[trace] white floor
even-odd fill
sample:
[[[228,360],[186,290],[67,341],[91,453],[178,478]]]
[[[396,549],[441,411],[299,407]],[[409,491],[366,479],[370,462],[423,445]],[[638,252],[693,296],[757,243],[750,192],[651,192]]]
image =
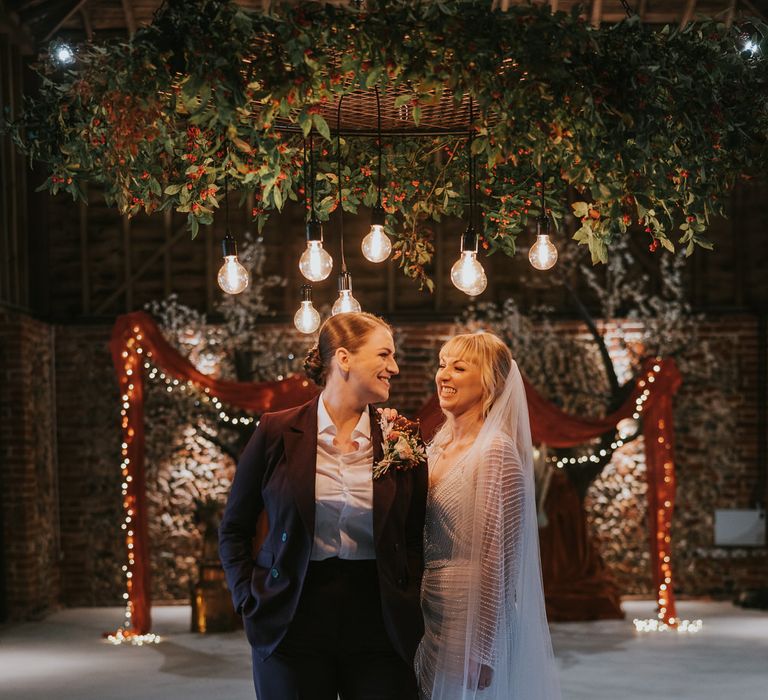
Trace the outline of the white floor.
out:
[[[188,632],[190,611],[188,607],[160,607],[153,609],[154,631],[164,637],[162,644],[142,647],[113,647],[100,638],[102,632],[109,631],[121,621],[121,610],[114,608],[65,610],[41,622],[0,627],[0,699],[10,700],[254,700],[250,677],[250,654],[242,633],[202,636]],[[635,634],[631,619],[652,616],[651,602],[626,602],[627,621],[553,624],[553,640],[560,668],[564,700],[768,700],[768,612],[745,611],[726,603],[684,602],[678,605],[681,618],[703,618],[704,630],[690,637],[673,633]]]

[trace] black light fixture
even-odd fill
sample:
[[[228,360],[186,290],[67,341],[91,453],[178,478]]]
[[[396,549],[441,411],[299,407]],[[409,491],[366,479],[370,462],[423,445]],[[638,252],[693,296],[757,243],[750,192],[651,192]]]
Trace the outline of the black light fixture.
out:
[[[473,103],[470,96],[469,113],[469,131],[467,148],[469,168],[469,203],[468,226],[461,240],[461,255],[451,268],[451,280],[458,289],[470,296],[476,296],[482,293],[487,285],[487,278],[483,268],[477,259],[478,247],[478,237],[474,227],[475,211],[475,165],[472,150],[474,126]]]
[[[316,282],[326,279],[330,274],[333,267],[333,259],[323,247],[323,231],[322,226],[316,215],[315,208],[315,182],[313,137],[310,131],[309,142],[309,183],[307,183],[307,165],[306,140],[304,145],[305,197],[309,196],[309,206],[310,212],[306,227],[306,236],[307,246],[299,261],[299,268],[303,276],[309,281]]]
[[[249,274],[245,267],[241,264],[238,258],[236,241],[230,230],[228,191],[228,175],[225,174],[225,191],[224,195],[225,205],[226,232],[222,244],[222,250],[224,262],[218,272],[217,279],[219,286],[225,293],[233,295],[243,292],[249,285]]]
[[[338,278],[338,285],[339,295],[332,308],[332,315],[336,315],[341,313],[360,312],[362,307],[352,294],[352,280],[346,266],[344,250],[342,175],[342,168],[341,139],[340,132],[343,95],[340,95],[337,113],[337,164],[339,236],[341,263],[341,271]]]
[[[377,129],[378,163],[377,201],[372,211],[370,231],[362,240],[362,251],[365,258],[372,262],[377,263],[385,261],[390,255],[392,248],[392,244],[384,229],[386,215],[382,205],[381,197],[382,193],[382,162],[383,158],[382,147],[381,116],[381,108],[379,91],[377,85],[375,89],[377,109]]]

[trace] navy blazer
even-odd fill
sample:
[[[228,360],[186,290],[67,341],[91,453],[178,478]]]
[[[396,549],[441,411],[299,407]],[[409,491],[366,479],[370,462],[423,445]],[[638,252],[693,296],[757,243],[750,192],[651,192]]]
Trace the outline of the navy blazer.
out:
[[[318,401],[317,397],[300,407],[263,415],[240,459],[219,532],[219,552],[235,607],[242,614],[248,640],[261,659],[266,659],[282,640],[295,613],[310,559],[314,539]],[[373,482],[373,531],[384,621],[392,645],[410,665],[423,632],[423,622],[419,600],[423,566],[423,530],[427,491],[427,467],[423,465],[403,471],[391,470]],[[374,463],[382,458],[382,436],[376,411],[369,406]],[[265,509],[270,529],[254,560],[251,548],[258,518]]]

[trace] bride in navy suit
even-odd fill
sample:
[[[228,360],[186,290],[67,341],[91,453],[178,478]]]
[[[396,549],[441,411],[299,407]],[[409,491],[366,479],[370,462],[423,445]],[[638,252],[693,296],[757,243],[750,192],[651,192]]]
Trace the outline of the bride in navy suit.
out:
[[[403,460],[384,453],[380,416],[372,405],[389,399],[390,379],[398,373],[391,327],[377,317],[362,312],[333,316],[322,325],[318,343],[304,362],[308,376],[323,388],[318,397],[300,407],[263,415],[239,462],[220,530],[220,554],[235,607],[241,613],[252,650],[254,683],[258,700],[365,700],[406,700],[417,696],[413,659],[424,629],[419,602],[423,565],[423,531],[427,486],[427,463],[417,455]],[[251,547],[258,517],[266,510],[269,534],[254,558]]]

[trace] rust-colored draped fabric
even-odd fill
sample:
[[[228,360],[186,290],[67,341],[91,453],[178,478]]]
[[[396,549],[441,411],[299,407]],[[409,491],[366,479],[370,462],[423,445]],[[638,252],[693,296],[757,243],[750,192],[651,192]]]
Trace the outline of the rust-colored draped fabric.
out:
[[[575,621],[623,618],[620,595],[616,582],[607,570],[588,532],[584,511],[576,490],[566,475],[558,470],[551,478],[545,506],[548,524],[539,530],[541,553],[542,573],[548,620],[553,621]]]
[[[181,383],[187,381],[229,406],[258,414],[299,405],[314,396],[319,389],[305,379],[293,377],[278,382],[244,383],[216,380],[200,372],[165,340],[153,319],[142,311],[118,317],[113,330],[110,348],[122,396],[121,424],[123,429],[122,468],[124,479],[124,511],[130,519],[126,535],[129,560],[126,582],[131,623],[125,628],[125,636],[147,634],[151,627],[150,580],[144,454],[144,418],[143,363],[150,362]],[[568,415],[525,383],[534,442],[559,447],[579,445],[614,428],[620,419],[633,415],[639,405],[644,414],[649,508],[649,534],[654,577],[658,588],[664,620],[674,624],[675,611],[670,558],[671,541],[669,529],[674,501],[674,480],[672,398],[681,382],[674,360],[651,360],[646,364],[630,397],[620,409],[602,420]],[[572,619],[581,611],[579,619],[593,619],[598,609],[603,616],[618,604],[605,575],[601,578],[599,559],[587,541],[579,500],[556,480],[550,498],[550,531],[542,531],[542,554],[547,602],[554,619]],[[438,427],[443,418],[435,395],[421,411],[422,430],[428,437]],[[582,595],[582,608],[576,608],[574,601]],[[592,594],[591,609],[586,603],[590,590]]]
[[[675,482],[673,446],[674,441],[672,400],[682,381],[674,360],[657,358],[646,361],[629,396],[620,408],[604,418],[589,418],[567,414],[540,394],[529,382],[525,382],[533,442],[554,447],[577,446],[614,429],[618,422],[637,413],[642,414],[645,443],[648,487],[648,525],[651,559],[661,618],[672,626],[676,619],[671,562],[671,520],[674,503]],[[546,505],[551,524],[541,531],[543,577],[548,610],[553,620],[591,619],[622,616],[615,584],[589,539],[582,507],[576,494],[567,482],[555,478]],[[444,420],[435,394],[419,413],[423,434],[429,438]]]

